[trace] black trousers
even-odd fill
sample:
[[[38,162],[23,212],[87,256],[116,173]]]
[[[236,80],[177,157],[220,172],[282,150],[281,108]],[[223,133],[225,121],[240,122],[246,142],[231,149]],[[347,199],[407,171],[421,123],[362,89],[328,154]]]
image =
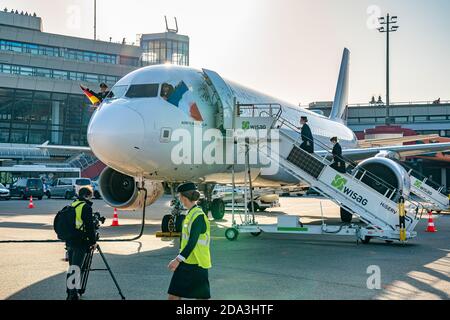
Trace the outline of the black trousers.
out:
[[[309,153],[314,153],[314,147],[312,143],[307,141],[304,141],[300,146],[300,148]]]
[[[334,162],[329,166],[332,168],[341,173],[346,173],[346,167],[345,162]]]
[[[81,270],[84,261],[87,255],[90,246],[78,244],[76,245],[67,244],[66,247],[68,252],[69,262],[69,269],[67,273],[66,280],[66,288],[68,294],[76,294],[78,289],[75,285],[77,282],[81,284]],[[75,279],[75,272],[80,278],[80,279]]]

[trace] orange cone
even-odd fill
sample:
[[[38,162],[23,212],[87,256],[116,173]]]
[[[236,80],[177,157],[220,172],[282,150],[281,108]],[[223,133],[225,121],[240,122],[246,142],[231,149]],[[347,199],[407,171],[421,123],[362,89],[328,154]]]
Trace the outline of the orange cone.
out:
[[[33,209],[34,207],[33,201],[33,197],[31,196],[30,195],[30,199],[28,207],[29,209]]]
[[[433,212],[429,211],[429,216],[428,225],[426,231],[427,232],[433,233],[437,232],[437,230],[434,223],[432,215],[432,213]]]
[[[114,214],[112,224],[111,226],[114,227],[118,227],[119,225],[118,215],[117,210],[118,209],[114,208]]]

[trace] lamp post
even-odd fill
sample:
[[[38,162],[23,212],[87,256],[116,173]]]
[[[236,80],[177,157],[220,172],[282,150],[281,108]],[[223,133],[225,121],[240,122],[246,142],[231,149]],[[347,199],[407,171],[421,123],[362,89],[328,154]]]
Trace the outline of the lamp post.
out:
[[[94,40],[97,40],[97,0],[94,0]]]
[[[397,16],[392,16],[388,13],[386,17],[380,17],[379,20],[381,27],[377,29],[381,33],[386,33],[387,44],[386,45],[386,125],[390,125],[391,123],[389,107],[390,109],[390,48],[390,33],[397,31],[399,27],[397,24]]]

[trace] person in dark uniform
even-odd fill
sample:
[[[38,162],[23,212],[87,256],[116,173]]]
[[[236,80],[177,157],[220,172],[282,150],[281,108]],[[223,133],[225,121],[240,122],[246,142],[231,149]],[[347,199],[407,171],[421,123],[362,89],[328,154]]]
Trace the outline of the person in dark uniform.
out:
[[[106,83],[101,83],[100,86],[100,92],[96,94],[100,101],[102,101],[107,98],[108,98],[111,93]]]
[[[113,97],[113,93],[112,92],[108,90],[108,85],[107,87],[106,83],[101,83],[100,86],[100,92],[97,93],[90,89],[85,87],[81,86],[81,88],[85,94],[89,99],[94,106],[94,107],[98,107],[103,101],[104,99]],[[94,96],[99,101],[94,101],[90,96]]]
[[[183,222],[181,240],[180,254],[173,260],[169,263],[168,268],[174,273],[168,290],[169,300],[181,300],[181,298],[206,300],[211,298],[208,271],[211,267],[210,246],[210,224],[207,217],[201,208],[197,204],[200,194],[195,184],[189,182],[179,186],[177,190],[181,202],[188,212]]]
[[[333,162],[331,165],[332,168],[339,172],[344,173],[346,172],[346,165],[342,155],[342,149],[338,141],[338,137],[334,137],[329,140],[333,143],[334,146],[332,151],[333,157]]]
[[[172,85],[165,83],[162,86],[161,90],[161,94],[160,95],[163,99],[167,101],[174,91],[174,89]]]
[[[300,122],[302,126],[301,131],[301,137],[303,142],[300,147],[309,153],[314,153],[314,139],[310,128],[308,124],[308,119],[306,116],[302,116]]]
[[[80,189],[78,199],[70,205],[75,208],[76,216],[75,224],[76,228],[81,231],[79,238],[66,241],[66,246],[69,262],[69,269],[66,280],[67,292],[67,300],[79,300],[78,289],[73,287],[74,283],[68,279],[75,274],[74,266],[80,271],[83,263],[88,252],[92,247],[96,245],[96,236],[93,218],[92,201],[92,191],[87,188]]]

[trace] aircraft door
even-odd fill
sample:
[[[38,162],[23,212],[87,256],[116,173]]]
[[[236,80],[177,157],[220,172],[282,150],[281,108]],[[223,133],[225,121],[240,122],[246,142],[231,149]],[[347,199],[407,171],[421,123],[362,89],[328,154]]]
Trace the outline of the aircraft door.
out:
[[[230,88],[222,78],[220,75],[213,71],[205,69],[203,69],[203,73],[208,83],[214,91],[215,96],[218,101],[219,112],[218,116],[216,120],[216,125],[218,129],[228,130],[229,129],[233,129],[234,101],[234,96]]]

